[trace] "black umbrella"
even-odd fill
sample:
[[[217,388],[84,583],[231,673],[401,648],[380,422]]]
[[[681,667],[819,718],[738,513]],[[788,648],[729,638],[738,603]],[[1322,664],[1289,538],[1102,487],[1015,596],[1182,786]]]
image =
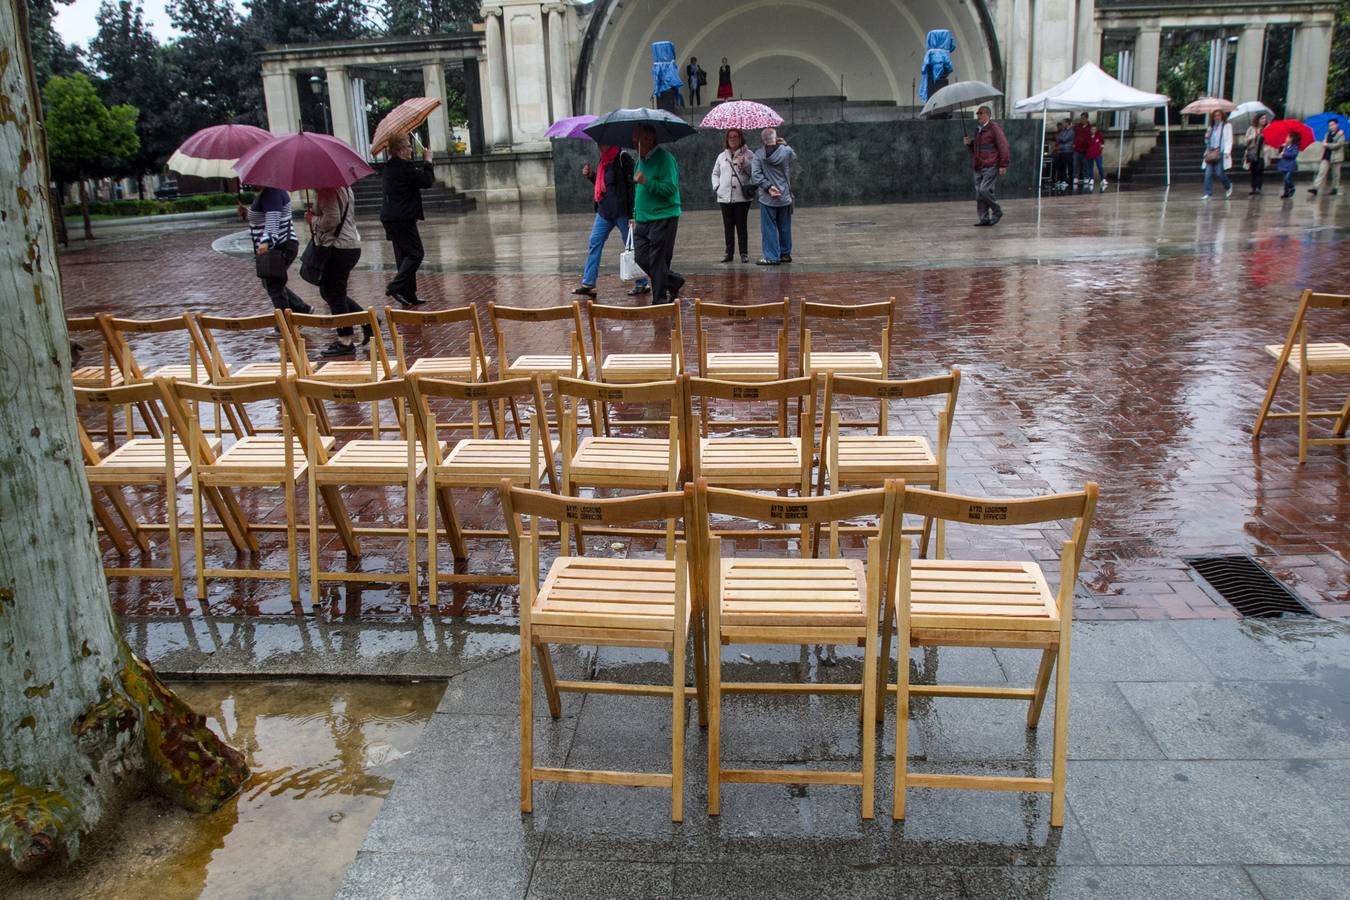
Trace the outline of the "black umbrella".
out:
[[[697,133],[695,128],[674,114],[661,110],[642,107],[630,109],[618,109],[603,115],[583,130],[598,143],[635,149],[632,131],[635,125],[649,125],[655,130],[657,143],[668,143]]]

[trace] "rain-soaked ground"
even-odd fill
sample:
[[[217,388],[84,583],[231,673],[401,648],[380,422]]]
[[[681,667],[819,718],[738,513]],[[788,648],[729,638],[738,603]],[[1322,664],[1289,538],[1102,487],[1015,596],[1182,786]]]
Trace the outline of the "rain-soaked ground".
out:
[[[0,895],[40,898],[92,897],[120,900],[211,898],[323,898],[332,897],[397,777],[406,770],[417,741],[444,690],[442,682],[403,683],[336,681],[173,682],[172,688],[207,720],[211,728],[246,756],[252,774],[241,792],[214,814],[191,815],[156,797],[144,796],[131,803],[112,829],[85,845],[82,859],[68,870],[18,880],[0,870]]]

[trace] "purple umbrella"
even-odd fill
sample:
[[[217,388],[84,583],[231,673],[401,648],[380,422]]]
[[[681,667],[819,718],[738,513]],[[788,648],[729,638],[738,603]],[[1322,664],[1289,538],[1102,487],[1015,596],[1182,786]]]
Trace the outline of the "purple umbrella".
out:
[[[598,119],[596,115],[579,115],[561,119],[553,123],[547,131],[545,136],[551,138],[594,140],[583,130]]]
[[[375,172],[349,145],[339,139],[325,134],[303,132],[280,136],[245,153],[235,165],[235,170],[244,183],[290,190],[335,188],[344,187]]]

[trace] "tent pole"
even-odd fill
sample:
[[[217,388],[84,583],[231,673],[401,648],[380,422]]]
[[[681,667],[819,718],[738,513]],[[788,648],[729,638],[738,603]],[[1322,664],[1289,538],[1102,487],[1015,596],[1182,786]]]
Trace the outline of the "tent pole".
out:
[[[1123,161],[1125,130],[1124,121],[1129,118],[1129,114],[1122,115],[1122,121],[1118,154],[1117,185],[1118,192],[1120,188],[1121,175],[1123,168]]]
[[[1037,189],[1038,203],[1042,195],[1044,176],[1044,161],[1048,114],[1048,107],[1043,110],[1042,134],[1039,151],[1036,155],[1037,163]]]
[[[1170,140],[1170,113],[1168,108],[1165,104],[1164,108],[1165,122],[1165,151],[1166,167],[1167,171],[1166,176],[1166,186],[1170,189],[1171,179]]]

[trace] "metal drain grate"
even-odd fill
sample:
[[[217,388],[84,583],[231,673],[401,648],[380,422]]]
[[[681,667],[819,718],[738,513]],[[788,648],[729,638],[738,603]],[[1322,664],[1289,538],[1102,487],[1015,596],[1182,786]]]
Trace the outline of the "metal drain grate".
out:
[[[1201,586],[1234,608],[1245,617],[1278,618],[1288,615],[1307,615],[1311,614],[1294,593],[1273,577],[1249,555],[1232,555],[1189,558],[1185,560],[1202,579]]]

